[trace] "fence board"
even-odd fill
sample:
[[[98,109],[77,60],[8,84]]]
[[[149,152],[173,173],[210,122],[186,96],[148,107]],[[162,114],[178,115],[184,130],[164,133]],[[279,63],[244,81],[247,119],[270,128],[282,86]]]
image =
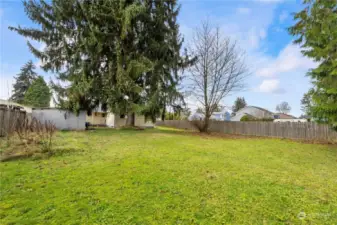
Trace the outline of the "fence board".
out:
[[[296,139],[308,140],[331,141],[337,141],[337,132],[333,130],[327,125],[314,123],[315,122],[300,123],[282,122],[278,123],[270,122],[241,122],[219,121],[212,121],[210,124],[210,132],[216,132],[230,134],[250,135],[255,136],[263,136],[283,138]],[[194,126],[191,122],[184,120],[177,121],[175,120],[169,120],[165,121],[160,121],[155,124],[160,126],[164,126],[173,127],[181,129],[196,130]]]
[[[14,128],[18,122],[25,120],[26,116],[26,112],[20,110],[7,107],[0,107],[0,137],[5,137],[13,132],[14,132]]]

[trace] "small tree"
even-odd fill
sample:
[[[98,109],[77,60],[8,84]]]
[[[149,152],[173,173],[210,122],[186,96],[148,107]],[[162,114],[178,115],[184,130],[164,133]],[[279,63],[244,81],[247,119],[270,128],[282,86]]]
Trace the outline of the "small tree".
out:
[[[238,97],[235,101],[233,106],[232,108],[233,114],[234,116],[236,112],[243,108],[247,106],[247,104],[244,98],[245,97]]]
[[[42,76],[39,76],[32,84],[27,91],[24,98],[24,104],[37,107],[49,107],[51,97],[51,93],[48,86],[44,80]]]
[[[33,81],[37,78],[37,75],[35,71],[35,66],[31,60],[21,67],[20,72],[15,78],[16,80],[14,85],[13,86],[13,94],[10,98],[10,100],[14,101],[21,104],[24,102],[24,98],[25,94],[31,85]]]
[[[202,132],[207,132],[208,130],[210,118],[222,99],[233,92],[241,90],[244,86],[243,82],[246,76],[247,70],[244,61],[244,55],[238,48],[235,42],[233,42],[228,38],[222,36],[219,28],[213,28],[208,21],[207,21],[202,24],[200,28],[196,29],[193,40],[192,45],[189,50],[197,59],[194,65],[189,70],[189,75],[191,83],[191,92],[200,104],[201,103],[204,114],[204,118],[203,123],[199,130]]]
[[[289,104],[287,103],[289,102],[283,102],[281,103],[276,106],[276,110],[277,112],[286,114],[290,112],[291,108]]]
[[[310,111],[312,104],[311,91],[308,91],[310,92],[304,94],[302,99],[301,100],[301,109],[305,114],[306,115],[310,115]]]

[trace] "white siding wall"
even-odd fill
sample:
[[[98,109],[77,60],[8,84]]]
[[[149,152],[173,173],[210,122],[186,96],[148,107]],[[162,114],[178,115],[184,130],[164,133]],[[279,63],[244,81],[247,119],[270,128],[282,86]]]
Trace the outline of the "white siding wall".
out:
[[[105,125],[107,124],[106,120],[106,116],[103,117],[103,114],[107,115],[106,114],[108,113],[93,112],[90,116],[86,115],[86,122],[88,122],[92,125]]]
[[[115,125],[115,115],[112,113],[107,113],[106,121],[106,125],[109,127],[114,127]]]
[[[116,114],[118,115],[115,115],[114,127],[122,127],[126,125],[126,120],[128,119],[124,118],[120,118],[120,115]]]
[[[64,110],[54,109],[33,109],[32,114],[32,116],[42,122],[48,120],[54,123],[57,128],[57,129],[64,130],[85,130],[86,114],[87,113],[83,111],[82,110],[78,116],[77,116],[73,113]]]
[[[145,116],[141,115],[136,115],[135,118],[135,126],[144,127],[154,127],[154,125],[151,120],[147,121],[145,121]]]
[[[154,124],[150,121],[145,122],[145,117],[141,115],[136,115],[135,118],[135,126],[142,127],[154,127]],[[121,127],[126,125],[126,122],[127,118],[120,118],[120,116],[119,115],[115,115],[114,126],[115,127]]]

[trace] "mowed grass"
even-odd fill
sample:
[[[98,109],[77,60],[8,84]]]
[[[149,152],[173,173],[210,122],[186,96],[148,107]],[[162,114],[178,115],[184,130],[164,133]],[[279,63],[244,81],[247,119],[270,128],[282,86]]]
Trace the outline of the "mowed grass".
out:
[[[0,163],[1,175],[0,224],[7,224],[337,224],[337,151],[336,146],[306,144],[276,139],[232,139],[198,136],[167,129],[155,129],[142,131],[130,130],[113,130],[104,129],[84,132],[58,132],[55,141],[55,155],[47,159],[29,159]]]

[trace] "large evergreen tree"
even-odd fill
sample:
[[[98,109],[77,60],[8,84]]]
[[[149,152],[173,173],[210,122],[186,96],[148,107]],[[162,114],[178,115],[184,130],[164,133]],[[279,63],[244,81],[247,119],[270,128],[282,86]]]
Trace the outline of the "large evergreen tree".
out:
[[[165,117],[166,107],[170,106],[176,109],[184,108],[185,103],[184,103],[182,94],[178,91],[178,86],[181,81],[181,78],[178,73],[179,69],[183,69],[190,65],[193,61],[188,59],[186,55],[184,59],[180,54],[180,52],[183,41],[179,33],[179,26],[177,23],[177,16],[179,13],[179,7],[176,0],[171,0],[155,1],[147,0],[145,3],[147,11],[146,16],[147,16],[145,29],[143,31],[143,41],[141,45],[141,49],[144,49],[147,57],[154,62],[153,70],[147,73],[147,80],[150,88],[149,91],[152,95],[148,102],[147,106],[144,111],[146,115],[153,116],[161,111],[163,121]]]
[[[56,82],[52,85],[59,96],[59,103],[61,107],[76,111],[84,109],[89,111],[100,104],[116,113],[127,114],[142,113],[153,120],[165,107],[166,98],[172,98],[180,95],[177,91],[177,85],[179,81],[177,70],[183,67],[184,63],[180,53],[181,44],[176,18],[179,11],[175,0],[152,1],[151,0],[54,0],[50,3],[30,1],[25,1],[24,5],[28,16],[32,21],[41,25],[40,29],[20,28],[9,27],[24,36],[47,44],[45,50],[41,52],[28,43],[30,50],[44,62],[43,69],[57,72],[59,81],[69,84],[66,88]]]
[[[293,17],[298,21],[295,25],[289,29],[290,33],[296,36],[295,44],[301,44],[303,54],[311,58],[320,64],[318,67],[311,70],[308,74],[312,79],[314,87],[311,93],[312,101],[312,105],[310,108],[310,113],[316,120],[330,124],[337,130],[337,44],[337,0],[304,0],[305,8]]]
[[[49,107],[50,104],[51,94],[50,90],[48,86],[41,75],[36,79],[35,79],[25,94],[24,100],[24,104],[27,105],[35,107]]]
[[[32,83],[37,77],[37,75],[35,71],[35,66],[31,60],[21,67],[20,72],[15,78],[15,83],[13,86],[13,95],[9,99],[17,103],[23,104],[25,94]]]

